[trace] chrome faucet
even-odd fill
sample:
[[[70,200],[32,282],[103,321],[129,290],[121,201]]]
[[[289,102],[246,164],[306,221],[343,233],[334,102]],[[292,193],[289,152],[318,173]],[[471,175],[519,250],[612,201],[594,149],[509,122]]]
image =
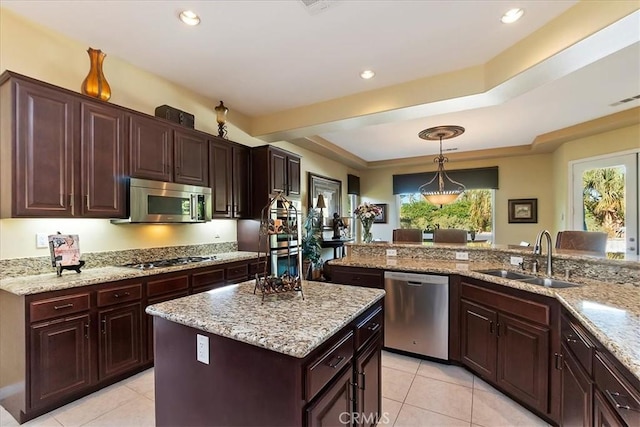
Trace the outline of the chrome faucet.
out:
[[[534,247],[534,255],[542,255],[542,237],[546,235],[547,249],[547,266],[546,273],[549,278],[552,274],[552,237],[547,229],[543,230],[537,235]],[[537,266],[536,261],[533,265]]]

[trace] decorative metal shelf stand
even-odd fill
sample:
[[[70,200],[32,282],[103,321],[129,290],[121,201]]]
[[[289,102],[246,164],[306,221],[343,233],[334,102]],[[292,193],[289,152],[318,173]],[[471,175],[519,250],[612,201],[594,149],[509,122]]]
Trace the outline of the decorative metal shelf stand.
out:
[[[299,292],[304,300],[302,285],[302,254],[299,245],[300,239],[299,220],[300,216],[298,210],[291,201],[286,198],[282,193],[278,192],[274,195],[270,196],[268,204],[262,209],[259,233],[259,243],[258,262],[264,261],[264,268],[262,274],[256,273],[255,278],[254,294],[259,290],[262,294],[262,303],[266,295],[279,294],[289,292]],[[269,262],[270,240],[274,236],[287,237],[279,240],[279,255],[286,260],[285,268],[283,272],[276,271],[269,275]],[[266,248],[263,256],[262,248]]]

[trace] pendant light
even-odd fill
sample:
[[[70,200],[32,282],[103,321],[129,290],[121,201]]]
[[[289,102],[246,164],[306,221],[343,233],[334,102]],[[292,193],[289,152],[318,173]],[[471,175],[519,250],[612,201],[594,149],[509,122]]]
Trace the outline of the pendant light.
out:
[[[447,157],[443,156],[442,151],[442,140],[454,138],[464,133],[465,129],[460,126],[447,125],[429,128],[422,131],[417,135],[422,139],[429,140],[439,140],[440,147],[439,152],[439,156],[434,159],[434,163],[438,163],[438,168],[433,178],[428,182],[419,187],[420,192],[426,201],[436,205],[440,205],[449,204],[455,202],[465,189],[464,185],[450,178],[446,173],[444,169],[444,163],[448,161]]]

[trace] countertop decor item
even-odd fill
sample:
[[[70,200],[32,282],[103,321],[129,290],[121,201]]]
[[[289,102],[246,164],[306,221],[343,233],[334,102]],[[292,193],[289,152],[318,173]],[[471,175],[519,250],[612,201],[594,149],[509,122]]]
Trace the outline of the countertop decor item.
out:
[[[464,133],[465,129],[461,126],[447,125],[429,128],[422,131],[417,135],[424,140],[439,140],[439,156],[434,159],[434,163],[438,164],[437,172],[431,180],[418,188],[426,201],[436,205],[441,205],[453,203],[465,191],[465,186],[449,177],[444,170],[444,163],[448,161],[447,157],[443,156],[442,151],[442,140],[454,138]],[[434,185],[437,179],[437,187]]]
[[[83,94],[107,101],[111,98],[111,89],[103,73],[103,64],[106,54],[99,49],[90,48],[87,50],[90,60],[90,70],[83,82],[81,88]]]
[[[282,266],[277,266],[277,271],[273,271],[269,274],[268,262],[265,262],[269,255],[268,250],[264,252],[258,252],[258,263],[264,262],[264,269],[261,275],[256,272],[255,279],[254,295],[258,289],[262,294],[262,303],[267,295],[295,291],[299,291],[304,299],[304,295],[302,291],[302,254],[297,245],[299,234],[298,211],[294,204],[284,196],[281,192],[269,196],[269,201],[262,210],[259,232],[259,248],[269,247],[267,243],[271,236],[285,237],[279,242],[278,255],[283,257],[284,261]]]
[[[373,237],[370,229],[377,216],[381,215],[382,209],[377,205],[366,202],[357,207],[354,212],[357,218],[361,221],[363,228],[363,241],[366,243],[370,243],[373,239]]]
[[[225,105],[224,107],[223,101],[220,101],[220,104],[214,108],[216,114],[216,118],[218,125],[219,137],[227,139],[227,132],[226,127],[227,115],[229,110]]]

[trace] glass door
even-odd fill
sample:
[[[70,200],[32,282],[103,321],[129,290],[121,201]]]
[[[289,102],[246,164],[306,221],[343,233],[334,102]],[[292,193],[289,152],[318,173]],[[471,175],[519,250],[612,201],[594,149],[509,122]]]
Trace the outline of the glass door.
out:
[[[605,231],[608,235],[607,248],[607,257],[621,259],[637,259],[638,251],[638,204],[640,189],[638,167],[640,153],[629,153],[589,159],[572,163],[572,191],[573,211],[571,228],[575,230],[598,231]]]

